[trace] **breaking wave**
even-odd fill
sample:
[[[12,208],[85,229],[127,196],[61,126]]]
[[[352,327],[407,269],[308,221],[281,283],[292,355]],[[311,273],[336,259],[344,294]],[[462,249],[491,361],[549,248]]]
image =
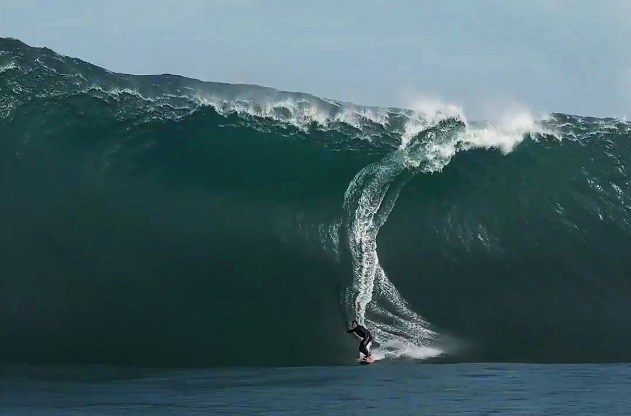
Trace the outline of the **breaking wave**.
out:
[[[558,114],[536,117],[524,110],[485,121],[469,121],[458,106],[424,100],[407,109],[370,107],[256,86],[208,83],[172,75],[140,76],[113,73],[85,62],[10,39],[0,39],[0,195],[5,203],[0,206],[1,337],[13,341],[0,345],[0,360],[36,362],[91,362],[142,365],[290,365],[347,363],[356,345],[339,335],[346,321],[356,318],[374,332],[376,358],[532,361],[603,361],[631,359],[631,353],[617,347],[627,342],[630,324],[618,318],[630,312],[631,201],[627,168],[631,154],[631,125],[625,121]]]

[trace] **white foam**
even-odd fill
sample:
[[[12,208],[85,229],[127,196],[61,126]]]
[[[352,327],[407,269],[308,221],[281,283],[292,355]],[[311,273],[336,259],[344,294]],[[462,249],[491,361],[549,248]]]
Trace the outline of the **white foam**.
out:
[[[404,130],[400,148],[383,159],[364,168],[353,178],[345,194],[344,203],[346,233],[353,266],[353,281],[346,293],[346,305],[350,315],[370,328],[379,346],[374,352],[375,359],[406,357],[424,359],[440,355],[444,351],[436,345],[438,336],[424,318],[412,310],[387,277],[386,272],[380,264],[377,249],[377,235],[393,208],[400,192],[410,178],[420,172],[436,172],[442,170],[457,152],[473,148],[497,148],[506,153],[512,151],[523,139],[525,134],[542,131],[528,111],[510,115],[481,127],[456,128],[459,120],[465,126],[466,120],[459,106],[446,105],[434,100],[420,102],[412,113],[407,114],[408,120]],[[446,125],[440,121],[450,119]]]
[[[434,125],[442,120],[451,119],[458,119],[466,122],[466,119],[462,107],[451,103],[448,103],[438,99],[430,97],[424,97],[413,102],[410,108],[418,115],[427,121],[428,126]]]
[[[497,148],[505,154],[510,153],[517,145],[521,143],[526,135],[534,133],[539,134],[546,133],[530,112],[523,111],[514,114],[506,113],[496,120],[488,122],[483,126],[478,127],[474,126],[468,126],[466,133],[459,139],[465,146],[465,148]]]
[[[313,124],[325,129],[336,123],[345,123],[361,131],[365,123],[379,124],[383,126],[387,125],[389,116],[385,109],[370,109],[352,105],[342,106],[336,103],[331,107],[305,99],[294,99],[289,97],[279,100],[266,102],[246,99],[236,100],[228,100],[218,97],[198,95],[193,98],[202,105],[209,106],[219,113],[225,116],[233,114],[269,119],[291,125],[302,130],[306,130]]]
[[[439,349],[428,346],[421,346],[411,343],[398,340],[383,342],[378,348],[373,349],[371,352],[372,357],[376,360],[406,358],[421,360],[438,357],[445,353]]]
[[[118,98],[123,95],[129,95],[134,96],[143,100],[148,101],[155,102],[155,100],[144,96],[140,94],[138,90],[129,88],[114,88],[106,90],[97,85],[93,85],[87,90],[95,90],[104,93],[104,94]]]
[[[177,109],[188,109],[192,112],[202,107],[210,107],[220,114],[225,117],[234,114],[244,118],[254,118],[270,120],[278,122],[283,126],[292,126],[306,132],[313,124],[318,128],[326,130],[337,124],[342,123],[357,129],[360,133],[366,125],[379,125],[385,128],[388,124],[390,115],[387,109],[362,107],[351,104],[344,104],[329,100],[309,99],[302,97],[296,98],[289,95],[278,99],[253,99],[246,97],[236,97],[228,98],[205,93],[187,88],[183,88],[186,92],[179,94],[164,94],[154,97],[148,97],[141,94],[138,90],[130,88],[117,88],[105,89],[97,85],[91,85],[87,90],[94,90],[118,99],[126,94],[143,100],[152,105],[169,105],[169,101],[179,101],[187,103],[187,107],[173,107]]]
[[[9,70],[15,69],[19,67],[13,62],[9,62],[8,64],[3,64],[5,65],[0,66],[0,73],[3,73]]]
[[[448,119],[456,119],[466,121],[463,110],[460,106],[447,103],[432,97],[424,97],[414,101],[410,106],[412,113],[408,115],[408,119],[405,125],[403,135],[402,135],[400,148],[404,149],[408,146],[409,142],[421,132],[443,120]]]

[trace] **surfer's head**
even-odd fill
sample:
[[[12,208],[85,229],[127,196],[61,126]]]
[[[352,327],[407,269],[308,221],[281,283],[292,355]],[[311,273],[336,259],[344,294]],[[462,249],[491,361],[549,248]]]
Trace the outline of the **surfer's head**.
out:
[[[354,328],[358,326],[358,322],[355,320],[354,319],[351,323],[351,326]]]

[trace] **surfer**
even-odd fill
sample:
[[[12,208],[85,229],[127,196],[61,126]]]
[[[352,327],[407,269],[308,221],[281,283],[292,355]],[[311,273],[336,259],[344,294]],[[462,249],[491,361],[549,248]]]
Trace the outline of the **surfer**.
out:
[[[358,324],[356,320],[351,321],[351,329],[347,330],[346,333],[353,333],[362,338],[359,345],[359,350],[364,356],[364,360],[368,360],[371,358],[371,354],[368,348],[373,339],[371,333],[364,327]]]

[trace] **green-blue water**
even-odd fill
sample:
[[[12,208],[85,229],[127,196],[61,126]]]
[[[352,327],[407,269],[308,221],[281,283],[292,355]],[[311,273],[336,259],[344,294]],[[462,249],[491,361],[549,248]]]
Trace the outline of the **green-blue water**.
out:
[[[500,121],[470,121],[454,109],[413,110],[368,107],[254,86],[207,83],[171,75],[141,76],[119,74],[10,39],[0,39],[0,350],[0,362],[176,367],[340,365],[356,359],[357,341],[342,333],[349,320],[357,317],[375,334],[375,355],[383,364],[399,358],[448,362],[626,362],[631,360],[631,193],[628,168],[631,161],[631,123],[556,113],[539,120],[523,114]],[[452,367],[408,370],[383,366],[368,371],[457,371]]]
[[[422,365],[401,362],[361,367],[262,368],[213,370],[153,370],[82,367],[20,367],[2,368],[0,414],[15,416],[178,415],[426,415],[491,415],[521,416],[558,415],[589,416],[597,415],[627,416],[631,405],[631,366],[618,364],[599,365],[469,364],[434,364]]]

